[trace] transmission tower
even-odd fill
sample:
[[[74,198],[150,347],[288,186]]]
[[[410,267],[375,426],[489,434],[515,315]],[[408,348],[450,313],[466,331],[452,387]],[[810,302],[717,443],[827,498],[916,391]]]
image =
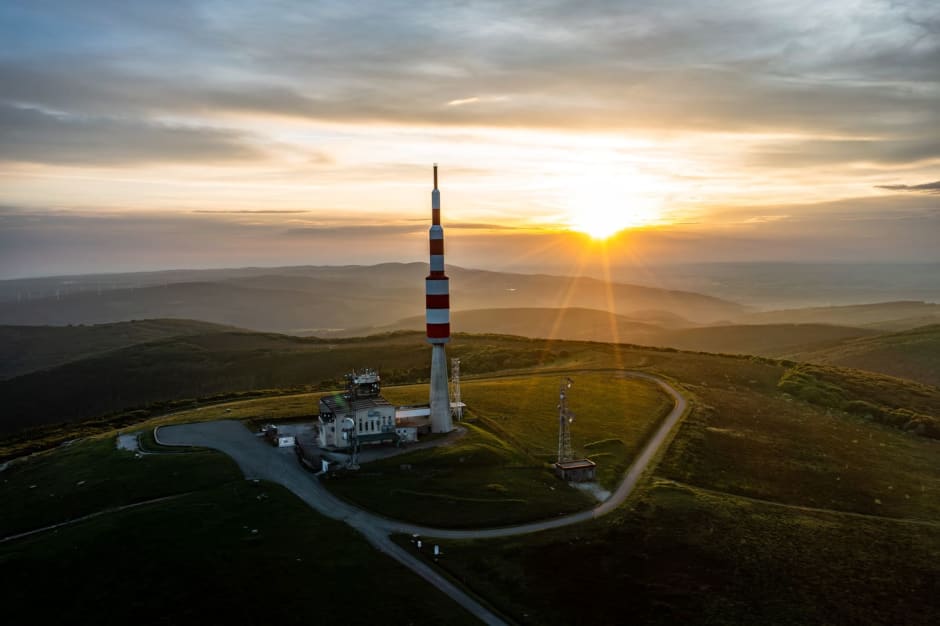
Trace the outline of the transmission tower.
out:
[[[558,463],[572,460],[573,456],[571,445],[570,424],[574,418],[574,414],[568,409],[567,392],[571,387],[573,381],[567,377],[561,382],[559,394],[559,402],[558,406],[559,418]]]
[[[461,399],[460,378],[460,358],[451,358],[451,365],[452,368],[451,377],[452,392],[454,405],[453,414],[458,421],[462,420],[463,407]]]

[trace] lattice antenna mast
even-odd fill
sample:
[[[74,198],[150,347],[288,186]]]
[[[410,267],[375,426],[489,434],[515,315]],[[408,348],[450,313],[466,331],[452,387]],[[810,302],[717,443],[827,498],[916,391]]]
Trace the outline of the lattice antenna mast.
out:
[[[558,463],[572,460],[573,456],[571,444],[570,425],[574,418],[574,414],[568,409],[568,391],[571,387],[573,382],[570,378],[566,377],[562,382],[560,386],[558,407],[559,417]]]
[[[460,358],[451,358],[451,382],[454,407],[453,414],[459,422],[462,420],[463,407],[461,399],[460,378]]]

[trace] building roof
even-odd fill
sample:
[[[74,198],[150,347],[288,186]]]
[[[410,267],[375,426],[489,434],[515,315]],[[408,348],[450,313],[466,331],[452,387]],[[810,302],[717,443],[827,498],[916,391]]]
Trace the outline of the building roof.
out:
[[[589,468],[596,467],[596,463],[588,459],[579,459],[577,460],[572,460],[555,463],[555,466],[560,469],[565,470],[585,469]]]

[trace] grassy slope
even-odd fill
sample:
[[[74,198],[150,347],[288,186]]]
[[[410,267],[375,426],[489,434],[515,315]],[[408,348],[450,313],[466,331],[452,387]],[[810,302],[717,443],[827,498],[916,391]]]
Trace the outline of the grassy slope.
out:
[[[324,483],[337,494],[386,515],[439,526],[460,527],[499,525],[544,518],[589,507],[594,499],[558,481],[548,467],[557,452],[557,413],[558,375],[463,382],[463,399],[468,404],[467,435],[453,445],[417,451],[364,465],[358,474]],[[666,395],[650,382],[612,377],[610,373],[570,373],[575,383],[570,393],[571,407],[577,416],[572,428],[575,454],[591,456],[599,465],[599,480],[606,488],[614,488],[653,428],[672,406]],[[388,388],[385,395],[392,402],[411,403],[427,396],[427,386]],[[401,464],[411,465],[412,469],[402,472]]]
[[[940,610],[937,568],[940,557],[940,527],[898,523],[879,516],[940,520],[940,443],[790,397],[777,386],[787,367],[767,360],[650,352],[639,358],[646,367],[682,381],[700,407],[681,427],[656,473],[661,478],[612,516],[591,524],[516,539],[446,543],[443,567],[523,623],[603,623],[623,614],[640,623],[712,622],[725,623],[932,623]],[[879,402],[887,388],[863,385],[853,389],[856,397]],[[908,394],[923,408],[940,408],[940,398],[922,395],[913,387]],[[781,505],[818,507],[877,516],[871,518],[802,510]],[[852,376],[834,369],[825,372],[849,388]],[[632,350],[619,358],[627,362],[639,356]],[[895,396],[906,383],[896,381]]]
[[[827,348],[812,350],[803,350],[787,356],[793,359],[880,372],[933,385],[940,386],[940,325],[931,325],[896,333],[852,340]]]
[[[374,623],[392,617],[417,623],[472,622],[457,606],[396,562],[374,551],[356,532],[343,524],[319,516],[286,490],[273,484],[245,482],[231,461],[217,453],[202,453],[136,458],[131,452],[116,451],[111,437],[36,456],[3,471],[0,493],[8,505],[0,509],[2,533],[55,523],[67,518],[158,496],[192,492],[179,498],[107,514],[52,531],[0,545],[0,571],[16,572],[16,579],[5,581],[5,591],[18,601],[5,605],[4,616],[11,623],[53,623],[65,616],[78,623],[201,624],[212,623],[265,624],[307,624],[316,615],[330,615],[352,623]],[[362,602],[362,588],[374,589],[376,601]]]
[[[852,327],[823,324],[764,324],[703,327],[677,330],[662,334],[657,345],[692,351],[745,354],[777,357],[789,354],[797,350],[837,344],[848,339],[878,335],[877,331]]]
[[[938,610],[937,563],[940,558],[940,535],[935,528],[883,520],[803,511],[776,504],[817,506],[864,514],[938,519],[940,444],[843,413],[838,407],[803,401],[777,386],[791,366],[759,358],[741,358],[584,343],[522,342],[513,349],[535,352],[534,360],[551,353],[551,365],[572,370],[619,367],[648,369],[682,382],[701,408],[682,426],[659,471],[664,480],[681,481],[651,487],[611,517],[589,525],[512,540],[445,544],[445,567],[519,620],[537,623],[605,622],[626,614],[639,621],[671,623],[689,621],[800,623],[821,622],[929,623]],[[908,404],[932,416],[940,413],[940,390],[895,380],[817,366],[814,374],[855,398],[874,403]],[[502,353],[479,351],[495,361],[511,358]],[[190,414],[211,418],[217,406]],[[509,350],[510,344],[490,343],[487,350]],[[289,410],[305,410],[295,397]],[[588,388],[579,378],[574,391]],[[254,407],[274,405],[266,398]]]
[[[0,536],[7,536],[81,517],[101,510],[193,490],[198,490],[238,479],[242,476],[234,462],[224,455],[213,452],[195,452],[184,455],[147,455],[139,458],[131,452],[116,450],[113,436],[82,441],[14,463],[0,474],[0,501],[16,504],[0,509]]]
[[[232,330],[219,325],[194,320],[176,319],[151,319],[90,326],[0,326],[0,379],[15,377],[32,371],[49,368],[121,348],[168,338]]]
[[[836,516],[823,513],[800,513],[770,505],[656,483],[635,496],[630,504],[608,517],[576,527],[512,539],[446,543],[440,566],[523,624],[614,623],[628,618],[630,623],[801,624],[820,623],[933,624],[940,608],[937,563],[940,556],[940,529]]]
[[[501,333],[536,338],[551,338],[567,340],[600,341],[613,341],[615,337],[624,342],[648,343],[662,331],[661,326],[648,320],[642,321],[600,310],[574,307],[570,308],[525,308],[477,309],[451,312],[452,325],[468,333]],[[399,320],[392,324],[372,329],[352,329],[343,336],[351,336],[400,330],[418,331],[424,329],[424,316],[415,316]]]
[[[802,308],[754,313],[739,317],[736,321],[745,324],[811,323],[816,324],[829,324],[853,326],[867,326],[889,330],[902,330],[897,326],[905,320],[913,320],[914,325],[924,325],[923,319],[934,319],[940,316],[940,304],[912,301],[899,301],[843,306]]]
[[[754,354],[764,356],[781,356],[798,350],[827,347],[849,339],[881,334],[877,330],[827,324],[777,324],[710,326],[691,328],[676,327],[677,322],[667,318],[661,321],[654,317],[641,320],[596,309],[574,308],[509,308],[460,311],[452,312],[452,324],[468,333],[493,332],[536,338],[550,338],[562,340],[616,342],[720,353]],[[380,328],[348,331],[344,336],[401,330],[422,330],[424,317],[411,317]]]
[[[418,333],[380,336],[371,338],[326,341],[273,334],[237,332],[226,332],[174,338],[138,345],[0,382],[0,403],[6,408],[0,418],[0,433],[31,426],[77,420],[170,400],[201,397],[243,390],[262,390],[274,388],[334,388],[341,373],[367,365],[380,369],[388,380],[412,380],[426,378],[429,366],[428,345]],[[475,336],[455,338],[453,354],[472,360],[477,371],[488,371],[515,366],[530,366],[538,363],[533,341],[520,338]]]

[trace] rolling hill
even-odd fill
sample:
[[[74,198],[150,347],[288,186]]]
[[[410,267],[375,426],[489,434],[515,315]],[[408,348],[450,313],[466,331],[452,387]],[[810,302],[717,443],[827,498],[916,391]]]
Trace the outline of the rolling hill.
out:
[[[904,330],[932,323],[940,323],[940,304],[918,301],[897,301],[843,306],[801,308],[749,313],[736,319],[737,324],[825,324],[867,327],[875,329],[890,331]]]
[[[44,369],[98,354],[139,344],[168,338],[232,330],[236,329],[200,321],[176,319],[150,319],[89,326],[0,326],[0,379],[9,378],[37,370]]]
[[[43,279],[39,288],[35,280],[5,281],[0,286],[0,324],[92,324],[150,318],[196,319],[255,330],[313,335],[326,330],[381,326],[422,312],[426,263],[362,266],[190,271],[123,275],[110,281],[104,277],[70,277],[54,290],[55,279]],[[453,309],[536,307],[546,308],[576,306],[625,314],[661,311],[660,317],[707,323],[738,317],[748,312],[746,306],[697,293],[606,282],[592,278],[504,273],[449,267]]]
[[[195,399],[241,392],[281,389],[334,389],[341,386],[342,376],[353,368],[378,367],[386,381],[411,381],[427,378],[430,365],[427,343],[418,333],[403,333],[359,339],[332,340],[250,332],[210,332],[198,335],[179,336],[121,348],[0,381],[0,403],[5,407],[0,418],[0,434],[29,427],[80,420],[153,405],[166,409],[169,402]],[[507,368],[531,366],[558,355],[540,342],[516,337],[464,337],[449,353],[466,358],[476,372]]]
[[[879,335],[878,331],[852,327],[823,324],[780,324],[713,326],[672,330],[660,334],[657,345],[692,351],[743,354],[777,357],[788,355],[797,350],[836,345],[848,339]]]
[[[627,343],[707,352],[783,356],[802,350],[827,347],[838,344],[847,339],[879,335],[877,330],[822,324],[723,325],[679,328],[673,327],[681,323],[666,314],[659,315],[655,312],[646,312],[643,318],[614,315],[595,309],[573,308],[505,308],[452,312],[452,327],[468,333],[498,333],[536,338]],[[402,330],[420,331],[424,328],[424,316],[413,316],[389,325],[376,328],[349,329],[336,336],[356,336]]]
[[[0,422],[0,432],[11,433],[30,427],[102,418],[102,423],[129,423],[161,410],[192,406],[195,398],[218,398],[237,393],[270,393],[285,389],[299,391],[338,388],[342,374],[354,368],[377,367],[387,382],[412,382],[427,379],[429,364],[428,349],[422,333],[405,331],[363,338],[335,339],[304,338],[281,334],[210,330],[203,333],[170,337],[87,355],[82,358],[0,381],[0,403],[5,407]],[[574,346],[594,359],[598,354],[606,354],[597,364],[609,366],[624,354],[657,354],[661,351],[610,344],[534,339],[504,335],[457,335],[449,348],[449,355],[461,358],[466,375],[549,364],[582,366],[572,354]],[[85,328],[63,329],[80,334]]]
[[[689,398],[691,409],[634,495],[609,515],[566,528],[501,539],[439,540],[445,557],[427,562],[516,622],[546,624],[621,622],[624,614],[642,623],[828,623],[931,624],[935,622],[940,474],[940,388],[830,366],[609,344],[457,334],[449,351],[464,360],[467,436],[457,444],[369,465],[355,476],[338,476],[330,487],[382,512],[383,499],[412,515],[505,518],[505,500],[519,508],[558,503],[559,485],[542,463],[524,456],[554,449],[555,401],[559,376],[575,378],[570,399],[579,416],[573,427],[573,443],[607,470],[634,454],[657,410],[623,382],[619,369],[637,369],[667,377]],[[204,623],[219,618],[264,623],[273,614],[286,624],[308,620],[311,603],[337,614],[356,600],[352,587],[392,580],[395,602],[357,612],[352,621],[409,620],[419,623],[458,622],[463,616],[340,524],[313,514],[296,496],[265,481],[245,481],[233,462],[216,452],[159,448],[151,435],[156,424],[224,419],[308,419],[318,392],[209,403],[187,401],[131,412],[118,421],[92,420],[24,433],[0,441],[0,459],[66,441],[70,444],[9,464],[3,471],[0,495],[16,505],[0,509],[4,534],[27,532],[67,520],[77,522],[0,545],[0,566],[20,573],[10,588],[31,603],[10,605],[19,622],[56,613],[41,602],[47,588],[58,588],[57,604],[92,622],[140,611],[142,623],[162,622],[163,597],[181,598],[186,607],[177,623]],[[347,368],[377,365],[387,379],[416,380],[424,376],[429,350],[420,332],[359,339],[327,340],[248,332],[210,332],[127,346],[0,383],[0,402],[33,418],[95,409],[81,403],[95,397],[116,407],[214,390],[242,391],[264,385],[332,388]],[[130,424],[139,432],[149,455],[116,449],[114,428]],[[242,611],[239,599],[273,586],[286,592],[274,610],[259,602]],[[393,402],[427,397],[424,385],[387,388]],[[340,564],[323,578],[322,559]],[[138,546],[139,558],[127,560],[127,546]],[[402,549],[417,550],[403,537]],[[559,569],[579,574],[560,578]]]
[[[940,386],[940,325],[931,325],[896,333],[848,340],[827,348],[800,351],[790,354],[787,358],[852,368],[880,372],[933,385]]]

